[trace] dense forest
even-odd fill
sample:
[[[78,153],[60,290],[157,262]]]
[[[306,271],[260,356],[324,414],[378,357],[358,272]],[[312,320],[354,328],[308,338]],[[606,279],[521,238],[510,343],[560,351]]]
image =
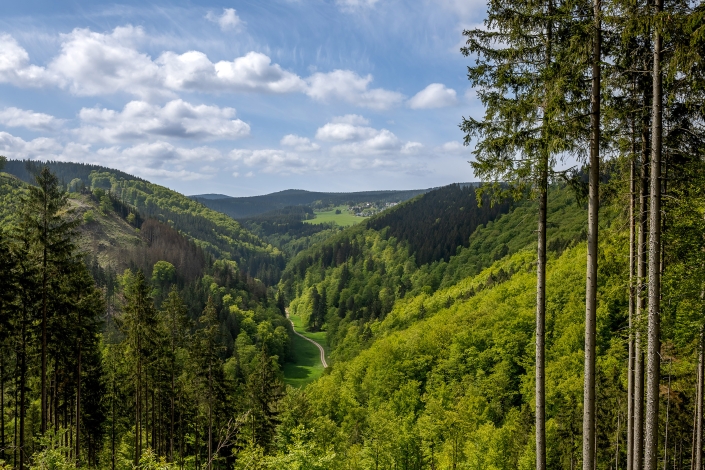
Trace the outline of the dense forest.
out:
[[[307,224],[302,221],[313,219],[315,216],[312,208],[304,205],[289,206],[250,217],[239,219],[240,223],[251,232],[281,250],[289,258],[338,232],[340,228],[332,224]]]
[[[211,256],[236,262],[243,269],[251,276],[259,279],[269,285],[275,285],[285,264],[285,257],[279,250],[266,243],[245,229],[237,222],[230,218],[178,193],[121,172],[95,166],[60,162],[49,162],[49,166],[54,172],[58,171],[65,187],[70,190],[79,192],[84,189],[104,191],[99,196],[111,200],[110,204],[122,204],[133,208],[145,217],[153,218],[171,226],[192,240]],[[6,169],[17,176],[26,179],[37,166],[30,162],[9,161]]]
[[[468,77],[485,114],[462,118],[459,126],[474,154],[470,166],[483,185],[455,185],[409,196],[406,202],[347,229],[299,227],[308,210],[285,209],[319,194],[289,191],[255,199],[193,199],[111,170],[79,167],[58,177],[42,165],[25,167],[24,180],[0,174],[0,468],[222,469],[403,470],[470,469],[703,470],[705,412],[705,6],[699,2],[548,1],[498,0],[488,3],[485,24],[463,32]],[[329,364],[318,379],[300,388],[283,386],[282,367],[291,360],[295,326],[325,339]],[[250,231],[229,217],[249,216]]]
[[[272,406],[284,392],[278,370],[289,354],[288,323],[271,290],[227,261],[205,257],[200,248],[168,226],[148,217],[141,223],[142,233],[150,242],[132,254],[134,267],[116,275],[79,250],[79,225],[92,225],[71,204],[57,177],[44,167],[30,187],[0,175],[14,191],[16,211],[10,223],[5,219],[0,239],[0,322],[0,460],[15,467],[65,468],[66,464],[123,468],[159,461],[154,455],[168,456],[169,461],[192,467],[222,465],[233,459],[231,448],[250,441],[267,448],[273,443],[276,413]],[[194,258],[178,268],[168,260],[176,254]]]
[[[310,206],[316,208],[324,208],[330,206],[347,205],[351,206],[357,204],[369,202],[403,202],[429,190],[386,191],[370,191],[346,193],[336,193],[314,192],[302,190],[286,190],[275,193],[260,196],[246,197],[234,197],[216,198],[211,195],[205,197],[193,196],[192,197],[211,209],[218,211],[237,219],[243,219],[270,212],[290,206]]]

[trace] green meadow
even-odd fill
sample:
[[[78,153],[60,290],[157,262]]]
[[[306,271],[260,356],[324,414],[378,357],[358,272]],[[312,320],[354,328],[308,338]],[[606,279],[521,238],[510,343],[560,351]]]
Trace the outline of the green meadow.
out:
[[[291,340],[292,360],[283,365],[284,382],[289,385],[296,387],[300,387],[304,386],[320,377],[324,371],[320,358],[320,353],[318,349],[315,345],[296,335],[292,335]],[[297,332],[317,342],[323,346],[328,357],[328,349],[326,343],[326,333],[322,332],[310,333],[305,331],[300,316],[291,315],[291,319]]]
[[[314,224],[333,223],[345,227],[354,225],[366,219],[366,217],[359,217],[349,212],[348,211],[346,206],[338,206],[330,210],[326,211],[315,212],[316,218],[304,221],[307,223]],[[340,210],[341,214],[336,214],[336,210]]]

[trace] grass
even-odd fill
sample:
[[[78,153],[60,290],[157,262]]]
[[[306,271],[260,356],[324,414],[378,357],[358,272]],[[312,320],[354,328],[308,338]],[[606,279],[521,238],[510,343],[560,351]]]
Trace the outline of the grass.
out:
[[[366,217],[359,217],[349,212],[346,206],[339,206],[327,211],[315,212],[316,218],[314,219],[304,221],[305,223],[316,224],[331,223],[331,222],[344,227],[354,225],[366,219]],[[341,214],[335,214],[336,210],[340,210]]]
[[[289,385],[296,387],[302,387],[315,380],[323,374],[323,367],[320,361],[320,353],[317,347],[299,336],[292,335],[292,361],[283,365],[284,382]],[[326,332],[320,332],[312,333],[304,331],[300,316],[292,316],[291,319],[294,323],[296,331],[312,339],[322,345],[327,355],[328,351],[326,345]]]

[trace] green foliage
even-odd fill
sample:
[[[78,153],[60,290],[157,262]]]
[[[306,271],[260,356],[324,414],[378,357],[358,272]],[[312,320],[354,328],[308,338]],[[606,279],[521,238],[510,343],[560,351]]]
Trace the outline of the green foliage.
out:
[[[71,454],[71,450],[66,444],[69,436],[68,430],[61,429],[56,432],[51,431],[39,439],[39,448],[41,449],[32,456],[31,461],[30,470],[69,470],[77,468],[75,461],[69,457]]]
[[[152,271],[152,275],[151,279],[153,284],[160,286],[164,286],[175,281],[176,277],[176,268],[170,263],[166,261],[158,261],[154,266]]]
[[[269,284],[276,282],[284,263],[283,254],[277,249],[264,243],[257,237],[241,227],[239,223],[227,216],[209,209],[202,204],[161,186],[135,179],[122,178],[115,172],[92,172],[89,176],[92,182],[91,186],[108,189],[117,199],[137,208],[140,212],[174,227],[192,240],[205,251],[217,258],[235,260],[241,269]]]
[[[83,222],[87,224],[89,224],[95,221],[95,215],[93,211],[89,210],[83,213]]]

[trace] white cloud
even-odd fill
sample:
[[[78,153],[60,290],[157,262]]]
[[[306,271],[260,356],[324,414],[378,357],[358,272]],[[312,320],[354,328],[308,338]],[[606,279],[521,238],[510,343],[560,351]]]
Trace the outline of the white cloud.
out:
[[[302,174],[310,171],[315,168],[316,164],[314,160],[302,158],[296,153],[275,149],[261,149],[257,150],[239,149],[235,149],[230,152],[230,156],[235,162],[240,162],[249,167],[259,167],[263,173],[296,174]]]
[[[239,30],[243,27],[244,23],[237,14],[235,9],[229,8],[224,8],[222,15],[219,16],[209,11],[205,18],[215,23],[217,23],[222,31],[235,30]]]
[[[191,51],[180,55],[170,52],[163,53],[156,61],[160,66],[164,79],[164,85],[172,90],[190,90],[206,92],[216,91],[282,93],[303,92],[305,88],[305,83],[298,75],[284,70],[277,64],[272,64],[270,58],[263,53],[251,52],[232,61],[220,61],[213,64],[203,52]]]
[[[86,29],[76,29],[62,37],[61,53],[50,62],[48,69],[58,76],[57,84],[66,87],[75,95],[90,96],[110,94],[120,91],[143,97],[168,94],[161,85],[159,66],[146,54],[138,52],[135,46],[146,38],[144,31],[137,26],[116,27],[111,34],[96,33]]]
[[[372,138],[379,134],[379,131],[370,127],[358,126],[351,124],[339,122],[332,122],[324,125],[317,130],[316,137],[318,140],[329,141],[357,141]]]
[[[211,61],[204,52],[192,50],[181,54],[171,51],[164,51],[155,59],[137,49],[149,39],[141,27],[128,26],[115,28],[111,33],[101,33],[79,28],[61,36],[61,52],[49,62],[46,68],[30,64],[29,54],[9,35],[0,35],[0,81],[22,87],[56,86],[79,96],[93,96],[108,95],[123,92],[151,102],[157,99],[174,99],[180,91],[194,91],[206,93],[248,92],[282,94],[287,93],[303,93],[315,100],[325,102],[336,100],[381,111],[398,105],[405,100],[404,94],[380,88],[370,88],[373,79],[371,75],[361,76],[350,70],[336,70],[326,73],[317,72],[305,79],[275,63],[265,54],[253,51],[232,60]],[[221,18],[231,18],[227,12]]]
[[[408,101],[408,106],[413,109],[419,109],[438,108],[450,106],[457,104],[457,94],[455,90],[446,87],[440,83],[434,83],[429,85],[423,90],[418,93]]]
[[[305,80],[308,84],[307,94],[315,100],[326,102],[333,100],[344,101],[359,106],[380,110],[388,109],[399,104],[404,100],[404,96],[400,93],[382,89],[368,89],[373,79],[371,75],[363,77],[349,70],[334,70],[333,72],[323,73],[315,73]]]
[[[360,126],[365,126],[370,124],[369,120],[360,115],[352,114],[341,116],[335,117],[330,121],[333,123],[340,123],[353,125]]]
[[[401,149],[401,153],[407,155],[411,155],[419,153],[424,147],[424,145],[418,142],[409,141],[404,144]]]
[[[162,107],[141,101],[133,101],[126,104],[122,111],[96,108],[84,108],[78,113],[83,125],[76,132],[86,141],[120,142],[146,139],[154,136],[184,138],[203,140],[224,139],[236,139],[249,135],[251,126],[239,119],[235,119],[235,109],[204,105],[193,105],[180,99],[171,101]]]
[[[310,141],[310,139],[292,134],[288,134],[281,139],[280,144],[283,146],[294,148],[297,151],[302,152],[315,151],[320,149],[320,145],[317,144]]]
[[[22,87],[40,87],[56,81],[46,69],[29,63],[29,55],[25,49],[21,47],[13,37],[7,34],[2,34],[0,37],[0,82],[7,83]]]
[[[390,131],[385,129],[375,132],[375,135],[360,141],[337,145],[331,148],[332,153],[340,155],[353,155],[362,156],[386,153],[400,152],[404,143],[395,135]]]
[[[438,150],[444,153],[459,153],[465,149],[464,145],[458,141],[451,141],[443,144]]]
[[[8,107],[0,111],[0,124],[10,127],[23,127],[34,130],[53,130],[59,127],[63,121],[47,114],[39,113],[29,110],[25,110],[14,107]]]
[[[63,146],[55,140],[50,138],[42,137],[27,141],[6,132],[0,132],[0,154],[12,159],[37,159],[56,160],[62,154]]]

